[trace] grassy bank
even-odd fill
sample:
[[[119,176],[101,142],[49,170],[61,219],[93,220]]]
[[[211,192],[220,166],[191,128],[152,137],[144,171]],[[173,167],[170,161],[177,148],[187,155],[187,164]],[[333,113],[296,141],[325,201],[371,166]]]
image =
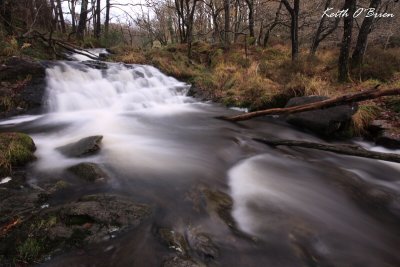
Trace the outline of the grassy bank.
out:
[[[321,50],[316,56],[311,57],[304,52],[297,61],[292,62],[290,58],[290,47],[279,45],[267,48],[263,48],[251,46],[246,50],[244,46],[232,46],[228,52],[218,46],[198,42],[193,45],[193,58],[189,61],[186,56],[187,52],[185,45],[171,45],[166,47],[147,50],[140,50],[127,47],[119,47],[112,49],[115,53],[113,60],[127,63],[148,64],[155,66],[167,74],[191,83],[195,89],[198,97],[222,103],[227,106],[233,106],[257,110],[284,106],[289,99],[295,96],[320,95],[329,97],[369,89],[379,84],[384,88],[391,88],[400,86],[400,49],[391,49],[384,51],[380,49],[371,49],[366,56],[364,65],[360,68],[353,71],[352,75],[353,79],[351,83],[343,84],[337,83],[337,63],[338,49]],[[361,103],[360,109],[354,117],[354,133],[360,133],[373,119],[381,117],[382,111],[393,113],[399,112],[398,107],[400,101],[397,96],[383,101],[372,101]],[[392,109],[388,107],[388,101],[392,103]]]

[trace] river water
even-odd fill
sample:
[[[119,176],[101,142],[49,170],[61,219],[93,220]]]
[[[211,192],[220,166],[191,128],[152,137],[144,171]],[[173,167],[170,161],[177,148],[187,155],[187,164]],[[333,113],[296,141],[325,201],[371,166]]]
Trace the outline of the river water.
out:
[[[90,246],[84,251],[73,251],[49,260],[44,266],[158,266],[170,251],[158,242],[153,233],[154,225],[160,225],[184,233],[194,229],[210,236],[220,251],[219,256],[206,264],[213,266],[400,266],[400,223],[400,165],[306,149],[281,147],[274,149],[251,140],[256,137],[316,141],[321,141],[316,137],[299,131],[273,118],[264,118],[238,123],[217,120],[216,116],[237,114],[237,111],[186,96],[189,86],[150,66],[109,63],[107,69],[88,68],[80,62],[58,62],[47,69],[47,92],[44,112],[40,115],[20,117],[1,122],[1,130],[19,130],[31,135],[37,146],[36,155],[38,159],[31,167],[29,180],[33,184],[39,184],[45,180],[59,179],[64,169],[77,163],[90,161],[98,164],[111,176],[105,186],[84,186],[60,197],[73,200],[83,194],[101,191],[126,195],[139,202],[153,206],[153,216],[139,228],[106,242]],[[223,192],[231,196],[233,205],[231,213],[241,234],[231,230],[216,214],[207,209],[203,195],[204,189]],[[83,159],[64,158],[55,148],[92,135],[104,135],[101,152],[95,156]]]

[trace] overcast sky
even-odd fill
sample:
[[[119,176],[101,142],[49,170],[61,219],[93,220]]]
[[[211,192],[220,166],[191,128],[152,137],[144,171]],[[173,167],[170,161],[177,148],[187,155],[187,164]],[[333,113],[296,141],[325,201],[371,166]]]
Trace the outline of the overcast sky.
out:
[[[119,5],[112,6],[110,12],[110,17],[112,22],[117,22],[117,18],[121,19],[119,20],[123,20],[127,17],[126,13],[133,17],[136,17],[137,13],[141,12],[141,8],[138,6],[132,6],[127,4],[138,5],[146,2],[143,0],[111,0],[111,4],[117,4]],[[65,17],[69,22],[71,17],[70,17],[68,4],[66,0],[63,4],[63,9],[64,13],[69,13]],[[102,20],[106,19],[105,18],[105,6],[106,2],[107,1],[103,0],[101,2],[103,11],[102,12]],[[80,13],[81,4],[77,5],[75,11],[76,13]]]

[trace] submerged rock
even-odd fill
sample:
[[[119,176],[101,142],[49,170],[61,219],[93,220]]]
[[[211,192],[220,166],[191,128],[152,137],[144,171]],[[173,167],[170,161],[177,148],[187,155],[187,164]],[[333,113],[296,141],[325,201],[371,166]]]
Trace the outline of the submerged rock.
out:
[[[207,261],[215,259],[219,256],[219,250],[217,246],[215,245],[210,236],[205,233],[198,233],[194,231],[189,231],[187,235],[188,235],[188,238],[190,246],[196,253],[196,254],[204,260]]]
[[[78,201],[62,207],[62,215],[67,217],[82,216],[89,218],[94,222],[109,225],[117,226],[122,228],[130,226],[136,226],[146,217],[150,214],[150,207],[146,205],[137,204],[126,198],[114,195],[91,195],[80,198]]]
[[[172,249],[179,253],[179,254],[186,255],[188,254],[189,247],[183,235],[180,233],[168,228],[161,228],[157,230],[157,234],[161,241],[171,249]]]
[[[57,148],[57,150],[61,152],[64,155],[68,157],[82,157],[92,155],[99,151],[100,149],[100,144],[103,138],[103,136],[99,135],[95,136],[92,136],[81,139],[79,141],[63,146]]]
[[[351,125],[352,116],[357,112],[357,105],[341,105],[338,106],[322,109],[291,114],[286,117],[287,122],[303,129],[309,130],[319,135],[326,137],[339,137],[347,134]],[[289,100],[285,107],[292,107],[316,102],[328,99],[327,97],[317,96],[306,96],[304,97],[296,97]]]
[[[108,178],[108,176],[98,165],[94,163],[84,162],[85,163],[80,163],[76,165],[69,167],[67,170],[73,174],[77,177],[85,181],[92,182],[104,180]]]
[[[194,261],[193,259],[176,256],[165,260],[162,264],[163,267],[204,267],[207,265]]]
[[[86,60],[88,61],[83,61],[83,64],[91,68],[102,70],[100,69],[108,69],[108,65],[105,63],[100,61],[90,60]]]
[[[32,138],[25,134],[21,133],[0,133],[0,178],[10,175],[13,168],[23,166],[35,159],[34,152],[36,148]]]

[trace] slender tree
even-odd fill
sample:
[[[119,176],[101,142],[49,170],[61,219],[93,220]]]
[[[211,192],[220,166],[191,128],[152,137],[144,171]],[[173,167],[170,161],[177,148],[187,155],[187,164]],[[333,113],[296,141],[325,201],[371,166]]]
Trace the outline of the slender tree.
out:
[[[343,28],[344,26],[342,42],[340,52],[338,68],[338,82],[345,82],[349,80],[349,57],[351,45],[352,36],[353,22],[353,16],[356,9],[356,0],[345,0],[344,10],[348,10],[348,14],[344,19],[344,23]]]
[[[83,40],[84,34],[84,33],[86,26],[88,10],[88,0],[82,0],[81,6],[81,10],[80,14],[79,23],[77,29],[76,35],[79,40]]]
[[[94,15],[96,18],[96,22],[94,26],[95,31],[95,36],[98,40],[100,38],[101,32],[101,0],[97,0],[96,5],[95,13]]]
[[[249,32],[249,36],[254,38],[255,35],[254,30],[254,23],[255,25],[254,16],[254,0],[245,0],[246,3],[248,8],[248,20]]]
[[[224,0],[224,38],[224,44],[226,48],[228,48],[230,44],[230,34],[229,36],[230,30],[230,0]]]
[[[106,0],[106,12],[104,26],[105,36],[108,37],[109,31],[110,15],[110,10],[111,6],[110,4],[110,0]]]
[[[57,11],[59,19],[61,30],[64,34],[66,31],[66,27],[64,18],[63,13],[62,5],[61,4],[61,0],[57,0]]]
[[[353,66],[359,66],[362,62],[363,57],[366,50],[367,44],[368,36],[371,31],[372,26],[374,21],[374,17],[372,16],[366,16],[364,19],[359,32],[357,40],[356,46],[353,52],[351,61]],[[370,10],[372,8],[376,10],[381,3],[381,0],[371,0],[369,6]]]
[[[282,8],[282,0],[279,4],[278,8],[276,12],[274,20],[268,27],[264,36],[263,45],[265,47],[267,47],[270,34],[275,27],[279,24],[280,12]]]
[[[291,40],[292,60],[293,60],[297,59],[299,51],[298,29],[298,22],[300,7],[300,0],[294,0],[293,8],[288,1],[289,0],[282,0],[282,1],[290,15],[291,19],[291,28],[290,26]]]
[[[326,25],[327,17],[328,16],[322,16],[319,22],[319,24],[315,34],[313,38],[312,44],[310,48],[310,54],[313,55],[315,54],[318,48],[320,43],[335,31],[338,27],[340,20],[340,18],[335,18],[333,25]],[[331,5],[332,0],[326,0],[324,8],[324,10],[327,10]]]

